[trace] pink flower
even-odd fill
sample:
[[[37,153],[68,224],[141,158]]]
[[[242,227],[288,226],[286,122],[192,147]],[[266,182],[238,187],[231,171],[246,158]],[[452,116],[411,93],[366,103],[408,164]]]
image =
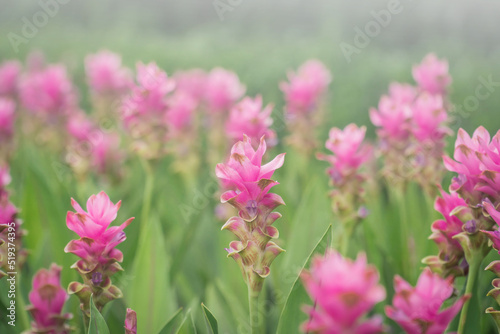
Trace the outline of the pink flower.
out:
[[[121,203],[113,204],[105,192],[101,192],[97,195],[92,195],[87,202],[87,211],[84,211],[78,203],[72,198],[72,205],[76,212],[72,212],[68,211],[66,219],[67,227],[78,235],[80,239],[70,241],[66,247],[65,252],[74,254],[80,257],[91,267],[100,264],[106,264],[110,261],[122,262],[123,254],[118,250],[114,248],[126,239],[124,228],[128,226],[134,218],[130,218],[119,226],[115,226],[109,227],[112,221],[116,219],[117,213]]]
[[[413,107],[413,118],[414,126],[412,130],[415,137],[418,141],[429,141],[432,143],[438,143],[442,141],[445,135],[450,133],[450,130],[444,125],[448,118],[447,112],[444,107],[442,97],[439,95],[431,95],[423,93],[415,101]]]
[[[1,64],[0,65],[0,96],[4,95],[6,96],[13,97],[16,95],[17,89],[18,80],[22,69],[21,65],[18,61],[12,60],[14,61],[7,61]]]
[[[351,123],[342,130],[338,128],[332,128],[329,134],[329,138],[326,142],[325,147],[331,151],[334,155],[319,155],[318,157],[322,160],[328,161],[333,166],[327,170],[333,181],[340,181],[344,178],[357,172],[361,165],[370,160],[372,156],[372,148],[363,142],[365,137],[366,127],[363,126],[359,128],[356,124]]]
[[[9,167],[6,165],[0,165],[0,194],[2,194],[6,191],[5,188],[11,182],[11,178],[9,170]]]
[[[257,150],[253,149],[250,138],[244,135],[244,140],[238,142],[232,147],[229,161],[225,164],[218,164],[216,168],[216,174],[226,188],[231,190],[225,192],[220,196],[223,203],[228,202],[239,210],[242,218],[251,220],[259,214],[269,212],[279,205],[284,204],[282,199],[279,195],[268,192],[272,187],[278,184],[278,182],[271,180],[274,171],[282,166],[284,162],[284,153],[280,154],[267,164],[262,165],[262,159],[266,149],[266,143],[263,136]]]
[[[262,96],[258,96],[253,99],[248,97],[245,98],[231,109],[226,125],[226,134],[235,142],[243,139],[243,136],[246,135],[251,139],[252,143],[257,143],[262,136],[265,136],[269,145],[275,144],[276,133],[269,128],[273,122],[272,118],[271,118],[272,106],[268,104],[264,109],[262,106]]]
[[[452,80],[448,72],[448,62],[445,60],[439,60],[432,52],[425,57],[421,64],[414,66],[412,71],[414,79],[422,90],[432,94],[445,94],[447,87],[451,84]]]
[[[71,137],[72,137],[78,141],[81,142],[89,140],[90,135],[92,131],[93,131],[95,127],[94,123],[90,119],[83,111],[77,111],[72,113],[71,117],[67,120],[66,128]]]
[[[60,280],[61,268],[53,263],[49,270],[41,269],[36,273],[33,279],[33,289],[29,294],[29,298],[31,305],[27,307],[33,317],[32,330],[28,333],[65,334],[70,332],[70,327],[64,323],[72,318],[72,314],[61,314],[64,305],[69,297],[65,290],[61,285]]]
[[[199,103],[203,99],[207,86],[208,78],[207,74],[204,70],[198,69],[192,69],[192,70],[176,72],[174,75],[174,79],[176,83],[176,90],[181,91],[190,95],[195,101]]]
[[[179,134],[193,123],[196,110],[198,106],[196,99],[192,97],[189,93],[181,90],[177,90],[168,100],[168,109],[165,115],[165,119],[168,127],[170,131],[174,134]]]
[[[458,175],[453,181],[450,190],[456,191],[465,199],[468,204],[474,206],[480,204],[484,198],[489,197],[494,202],[499,201],[500,185],[500,131],[490,140],[490,136],[487,130],[481,126],[475,130],[472,139],[463,129],[459,129],[455,144],[454,159],[444,156],[444,161],[445,167],[450,171],[456,172]]]
[[[379,274],[375,267],[367,264],[365,255],[360,254],[355,261],[343,258],[337,251],[329,250],[324,257],[316,256],[313,260],[310,271],[303,272],[301,276],[305,288],[316,306],[306,306],[305,311],[310,317],[308,321],[303,324],[302,331],[326,334],[338,334],[347,333],[360,334],[379,333],[383,332],[382,318],[378,316],[368,319],[364,319],[365,315],[378,303],[384,300],[386,295],[383,287],[379,283]]]
[[[27,74],[21,81],[20,86],[20,95],[23,106],[31,112],[47,116],[61,115],[66,113],[75,106],[76,101],[76,97],[73,86],[66,73],[66,68],[62,65],[52,65],[43,70]]]
[[[293,115],[299,113],[306,113],[314,111],[317,107],[320,99],[326,92],[329,85],[332,79],[330,72],[319,60],[309,60],[298,69],[297,73],[291,72],[288,75],[289,82],[281,82],[280,87],[285,95],[286,107],[286,111]]]
[[[449,277],[445,279],[441,278],[438,274],[434,274],[427,266],[419,277],[416,287],[413,287],[399,276],[395,277],[394,281],[396,293],[393,300],[393,307],[387,305],[386,310],[387,316],[395,321],[409,334],[421,334],[444,333],[449,324],[460,310],[465,302],[470,296],[463,296],[450,307],[444,310],[440,311],[441,306],[446,300],[452,296],[454,290],[453,285],[453,277]]]
[[[126,311],[125,328],[125,334],[137,334],[137,316],[135,311],[129,308],[128,307]]]
[[[14,102],[10,99],[6,98],[0,98],[0,138],[2,141],[6,141],[10,139],[13,135],[14,131],[15,113],[16,106]]]
[[[120,148],[120,136],[114,132],[106,132],[100,129],[96,129],[93,133],[91,144],[93,145],[92,152],[92,167],[99,173],[103,174],[111,171],[121,163],[124,161],[124,154]]]
[[[237,75],[233,72],[220,68],[213,68],[208,75],[205,90],[205,98],[208,110],[215,113],[224,112],[228,111],[243,95],[246,89],[244,85],[240,81]]]
[[[390,94],[382,96],[379,102],[378,110],[374,108],[370,109],[370,118],[373,124],[379,128],[377,132],[380,138],[396,141],[407,141],[410,135],[412,111],[411,104],[415,98],[414,91],[412,91],[411,86],[407,86],[399,84],[391,84],[390,89]]]
[[[127,91],[132,85],[132,80],[130,71],[122,66],[121,56],[106,50],[92,55],[88,55],[85,60],[85,66],[88,83],[94,93],[105,94],[109,93],[116,94],[120,94]]]
[[[498,230],[498,226],[500,226],[500,213],[491,202],[488,198],[482,202],[483,207],[491,218],[494,220],[497,225],[497,229],[495,229],[491,231],[487,231],[483,230],[482,232],[487,234],[492,243],[494,248],[500,253],[500,231]]]

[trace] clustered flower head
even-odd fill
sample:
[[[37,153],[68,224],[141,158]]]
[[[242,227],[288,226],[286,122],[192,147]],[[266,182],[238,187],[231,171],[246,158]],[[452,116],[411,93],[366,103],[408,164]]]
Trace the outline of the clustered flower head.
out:
[[[422,63],[414,66],[412,72],[414,80],[416,81],[420,89],[431,94],[444,95],[447,91],[447,87],[451,84],[452,80],[448,72],[448,61],[438,59],[436,55],[431,53],[426,56],[423,60]]]
[[[33,288],[29,295],[29,299],[31,303],[26,309],[31,313],[34,320],[31,325],[32,329],[24,333],[31,334],[41,333],[54,334],[68,334],[72,331],[70,327],[66,322],[73,317],[71,313],[62,314],[63,308],[65,303],[69,297],[66,291],[61,285],[60,276],[62,267],[52,264],[49,270],[45,269],[40,269],[35,275],[33,279]]]
[[[85,60],[85,66],[88,83],[93,93],[101,95],[111,95],[116,96],[128,91],[133,83],[132,80],[130,71],[122,66],[121,56],[105,50],[98,53],[87,56]]]
[[[441,193],[441,197],[437,197],[435,203],[435,209],[444,217],[432,223],[432,235],[428,238],[435,242],[439,249],[439,255],[426,257],[422,262],[426,264],[435,272],[439,273],[443,277],[454,276],[454,277],[467,275],[468,271],[468,264],[465,258],[465,254],[459,239],[454,237],[474,227],[475,222],[473,218],[472,212],[463,199],[459,197],[457,193],[453,192],[449,194],[440,188]]]
[[[228,257],[232,257],[238,263],[251,290],[258,295],[262,287],[263,279],[269,275],[270,271],[269,267],[274,259],[284,250],[271,240],[279,237],[278,231],[272,224],[282,215],[272,211],[280,205],[284,205],[282,198],[278,195],[268,191],[279,182],[271,180],[274,171],[282,166],[284,162],[284,154],[280,154],[267,164],[262,165],[262,159],[266,149],[266,143],[263,136],[256,151],[252,146],[250,138],[245,136],[243,141],[237,142],[232,148],[228,163],[216,165],[216,174],[225,189],[229,189],[221,195],[221,202],[230,204],[239,211],[238,216],[231,217],[222,228],[232,231],[240,240],[231,242],[228,249]]]
[[[110,226],[111,222],[116,218],[121,202],[113,204],[105,192],[101,192],[97,195],[92,195],[87,202],[87,211],[84,211],[78,203],[72,199],[72,205],[76,212],[68,211],[66,221],[67,227],[77,234],[80,238],[69,242],[64,251],[76,255],[81,258],[72,266],[83,278],[84,283],[74,282],[70,283],[68,290],[70,294],[76,294],[81,302],[81,307],[86,315],[90,315],[89,305],[90,297],[93,293],[94,302],[99,310],[108,302],[122,296],[121,290],[112,284],[111,276],[118,271],[123,270],[119,264],[123,259],[123,253],[115,247],[126,239],[124,228],[128,226],[134,218],[130,218],[119,226]]]
[[[0,97],[7,97],[12,98],[16,97],[17,93],[19,76],[20,76],[22,68],[21,64],[17,61],[13,60],[14,61],[7,61],[0,64]]]
[[[248,136],[254,145],[258,143],[261,137],[265,136],[267,142],[270,146],[276,142],[276,133],[272,130],[270,128],[273,122],[271,117],[272,105],[268,105],[263,108],[261,95],[254,98],[247,97],[233,107],[230,111],[229,117],[226,123],[226,134],[234,143],[243,139],[244,135]]]
[[[121,118],[126,129],[132,138],[133,149],[140,155],[148,159],[153,159],[162,156],[165,152],[165,140],[167,132],[167,125],[164,121],[167,110],[167,95],[173,91],[175,87],[175,82],[163,71],[155,64],[151,63],[146,65],[139,63],[137,66],[137,84],[132,89],[130,95],[126,96],[123,101],[121,111]]]
[[[307,306],[304,310],[310,318],[302,325],[302,330],[307,333],[330,334],[341,334],[346,333],[361,334],[384,333],[383,319],[379,315],[369,318],[365,316],[378,303],[384,300],[386,295],[385,290],[379,283],[379,273],[374,266],[368,265],[364,254],[360,254],[355,261],[343,258],[341,254],[330,249],[324,256],[317,256],[313,259],[310,270],[303,272],[301,276],[305,287],[315,306]]]
[[[69,140],[67,146],[66,160],[79,179],[84,179],[91,170],[97,174],[119,178],[121,165],[125,156],[120,147],[120,138],[118,133],[100,128],[82,111],[74,113],[67,123],[66,128],[69,135]]]
[[[174,73],[174,79],[176,83],[176,90],[181,91],[189,95],[196,101],[201,104],[205,96],[205,91],[207,87],[208,81],[208,74],[204,71],[200,69],[191,69],[193,70],[181,71]]]
[[[4,165],[0,165],[0,278],[4,277],[7,272],[14,272],[21,269],[27,257],[27,251],[23,247],[23,236],[25,236],[27,232],[21,228],[22,222],[17,216],[18,214],[18,210],[14,204],[10,201],[9,196],[10,196],[6,186],[10,183],[11,179],[8,166]],[[15,264],[9,263],[9,257],[13,257],[8,253],[15,253]]]
[[[204,97],[206,102],[207,108],[210,113],[227,113],[230,109],[244,94],[246,90],[245,86],[240,81],[236,73],[220,68],[215,68],[210,71],[206,79]]]
[[[449,324],[461,309],[465,301],[469,299],[470,295],[463,296],[447,309],[441,310],[442,304],[454,294],[453,281],[453,277],[443,278],[438,274],[433,273],[427,266],[418,279],[417,285],[414,287],[397,275],[394,280],[395,290],[396,293],[393,299],[393,306],[386,306],[386,312],[387,316],[397,322],[408,334],[421,334],[444,333]]]
[[[51,65],[43,69],[27,73],[21,78],[20,87],[20,97],[24,108],[30,112],[46,120],[54,122],[56,118],[64,116],[75,106],[76,100],[76,94],[73,86],[67,74],[66,69],[63,65]]]
[[[334,188],[330,194],[332,201],[332,207],[335,213],[340,216],[342,224],[356,224],[356,218],[362,218],[364,211],[362,207],[364,196],[364,191],[363,184],[366,179],[366,175],[360,171],[361,167],[372,159],[372,147],[364,142],[366,130],[366,127],[359,127],[354,124],[350,124],[343,129],[335,128],[330,129],[329,137],[325,145],[327,149],[331,151],[334,155],[317,154],[318,159],[329,162],[330,166],[327,170],[331,183]]]
[[[451,133],[446,125],[449,120],[446,103],[447,98],[444,90],[439,92],[415,87],[407,84],[392,83],[389,88],[389,94],[382,96],[379,102],[378,109],[372,108],[370,112],[370,119],[377,128],[377,133],[380,140],[380,150],[385,159],[384,175],[392,181],[403,185],[409,180],[415,179],[424,189],[433,194],[434,185],[441,182],[443,171],[441,157],[444,153],[445,137]]]
[[[315,129],[321,121],[321,107],[327,91],[328,86],[333,78],[328,70],[319,60],[309,60],[300,67],[295,74],[293,71],[288,74],[288,82],[281,82],[280,87],[284,94],[286,104],[284,109],[285,111],[285,118],[291,135],[287,139],[288,143],[303,153],[310,154],[317,144],[313,134]]]

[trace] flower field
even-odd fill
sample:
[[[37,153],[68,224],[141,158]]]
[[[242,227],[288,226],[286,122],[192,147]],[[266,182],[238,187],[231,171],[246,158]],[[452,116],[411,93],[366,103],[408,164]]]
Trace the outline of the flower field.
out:
[[[250,334],[265,333],[369,334],[374,333],[500,333],[500,123],[496,114],[499,101],[495,56],[476,61],[478,53],[468,51],[459,57],[422,43],[405,53],[390,56],[374,47],[350,55],[362,58],[352,65],[344,53],[341,60],[331,58],[332,48],[317,49],[303,38],[304,48],[282,40],[274,50],[272,36],[250,45],[232,51],[202,34],[170,40],[162,47],[183,52],[165,54],[151,34],[143,49],[128,45],[128,38],[102,39],[98,49],[83,32],[60,33],[67,44],[73,35],[81,38],[73,50],[62,51],[52,42],[59,33],[48,28],[40,37],[40,48],[30,47],[0,40],[0,104],[0,333]],[[216,7],[218,17],[244,9]]]

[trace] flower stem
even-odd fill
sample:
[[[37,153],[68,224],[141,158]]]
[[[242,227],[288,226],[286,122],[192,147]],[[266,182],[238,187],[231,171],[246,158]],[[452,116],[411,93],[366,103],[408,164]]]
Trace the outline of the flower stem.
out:
[[[249,308],[250,314],[249,312],[250,319],[251,333],[254,334],[258,334],[260,331],[259,326],[260,328],[259,309],[258,302],[259,292],[256,292],[251,289],[250,284],[248,284],[248,290]]]
[[[465,294],[472,294],[479,271],[482,258],[475,256],[469,265],[469,272],[466,285]],[[462,334],[464,333],[468,310],[471,299],[470,297],[464,304],[461,313],[460,317],[458,330],[458,334]]]
[[[143,198],[143,203],[141,215],[141,235],[145,234],[143,232],[148,223],[149,219],[149,215],[151,208],[152,197],[154,182],[154,172],[150,162],[146,160],[142,159],[141,160],[145,174],[145,184]]]
[[[16,280],[17,290],[16,298],[16,302],[18,306],[17,309],[18,309],[17,313],[19,317],[21,325],[27,330],[31,328],[30,325],[29,319],[26,311],[26,307],[24,301],[24,300],[21,294],[21,276],[19,273],[18,276]]]

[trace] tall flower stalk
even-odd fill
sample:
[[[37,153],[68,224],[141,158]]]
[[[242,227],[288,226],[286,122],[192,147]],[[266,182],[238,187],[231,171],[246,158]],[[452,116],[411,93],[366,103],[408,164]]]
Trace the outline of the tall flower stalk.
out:
[[[284,250],[271,240],[278,239],[279,231],[272,224],[282,215],[272,210],[285,203],[279,195],[269,192],[278,182],[271,180],[274,171],[282,166],[284,162],[284,153],[280,154],[267,164],[262,165],[262,160],[266,150],[266,143],[263,136],[256,151],[252,146],[251,139],[245,136],[243,141],[237,142],[232,148],[228,163],[216,165],[216,174],[226,191],[221,195],[221,202],[230,204],[238,210],[238,216],[231,217],[221,229],[231,231],[239,240],[232,241],[227,249],[228,255],[238,263],[248,287],[250,318],[252,333],[258,333],[260,321],[257,310],[258,306],[258,298],[263,286],[264,279],[270,274],[270,266],[274,259]]]
[[[111,277],[117,272],[123,270],[119,263],[123,261],[123,254],[115,247],[126,239],[124,228],[128,226],[134,218],[130,218],[119,226],[108,227],[116,217],[121,201],[113,204],[106,193],[102,192],[97,195],[92,195],[87,202],[87,212],[72,198],[72,205],[76,212],[68,212],[66,220],[68,228],[77,234],[80,238],[69,242],[64,251],[76,255],[81,258],[72,266],[82,277],[84,283],[76,282],[69,283],[68,292],[75,295],[80,299],[80,306],[88,323],[90,315],[89,301],[92,295],[95,304],[99,311],[109,302],[122,296],[120,289],[112,284]]]

